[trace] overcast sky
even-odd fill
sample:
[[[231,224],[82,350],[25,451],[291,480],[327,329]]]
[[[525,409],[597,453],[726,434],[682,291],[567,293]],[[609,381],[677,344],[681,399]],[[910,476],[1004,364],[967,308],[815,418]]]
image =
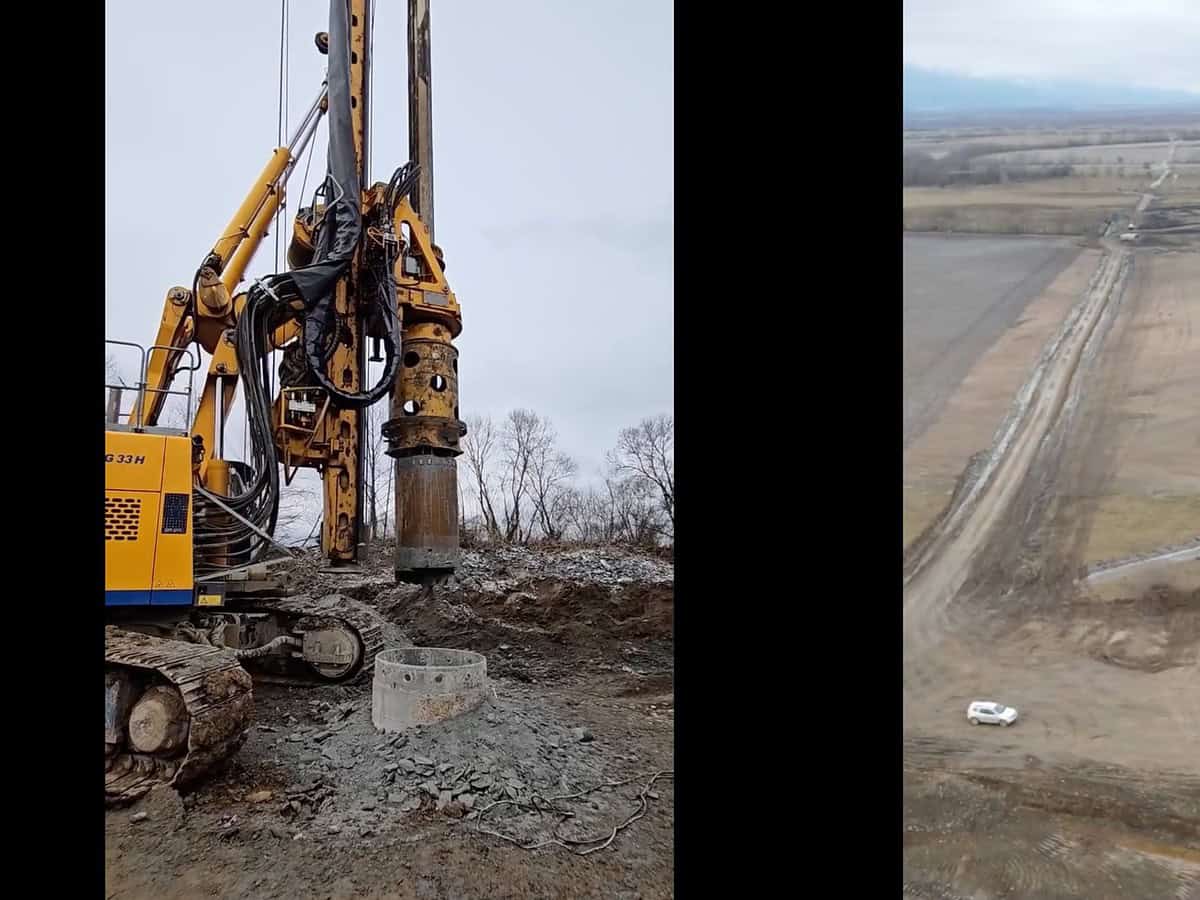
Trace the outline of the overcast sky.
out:
[[[673,9],[669,0],[454,0],[433,0],[431,17],[436,231],[464,317],[460,364],[462,413],[501,416],[512,407],[529,407],[553,419],[565,447],[594,473],[621,427],[673,408]],[[279,4],[230,0],[183,4],[138,0],[106,2],[106,337],[151,343],[168,287],[187,284],[277,143]],[[405,2],[379,2],[375,23],[373,180],[385,181],[407,159]],[[328,0],[291,0],[290,121],[296,123],[319,89],[325,61],[314,48],[312,35],[327,28]],[[248,274],[273,272],[274,234],[265,243]],[[306,195],[324,171],[325,129],[321,128]],[[293,212],[299,195],[303,164],[290,185]]]
[[[977,77],[1046,78],[1120,83],[1145,87],[1200,92],[1200,0],[957,0],[904,0],[903,62]]]

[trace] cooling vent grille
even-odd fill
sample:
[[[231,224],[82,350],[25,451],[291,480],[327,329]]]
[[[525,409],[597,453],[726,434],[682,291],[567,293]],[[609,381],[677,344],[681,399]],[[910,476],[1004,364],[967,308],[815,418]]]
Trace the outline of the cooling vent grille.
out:
[[[137,541],[141,514],[141,499],[136,497],[116,497],[105,497],[105,541]]]

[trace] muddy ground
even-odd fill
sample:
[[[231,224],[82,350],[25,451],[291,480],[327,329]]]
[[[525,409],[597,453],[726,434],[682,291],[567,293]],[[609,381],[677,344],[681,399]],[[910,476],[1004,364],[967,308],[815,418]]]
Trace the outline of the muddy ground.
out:
[[[905,364],[904,539],[906,545],[918,536],[946,504],[953,488],[972,456],[987,447],[1049,339],[1059,329],[1066,314],[1093,276],[1101,255],[1097,248],[1076,249],[1072,261],[1047,283],[1034,250],[1043,244],[1039,238],[920,237],[907,239],[906,247],[914,258],[927,254],[922,264],[907,270],[906,309],[903,339]],[[1009,277],[1013,284],[1010,293],[1001,296],[984,286],[1004,262],[1025,268]],[[976,246],[972,256],[938,252],[938,241]],[[1024,255],[998,254],[992,248],[1027,245]],[[962,307],[955,317],[957,328],[939,322],[955,304]],[[945,264],[954,267],[954,276],[935,274]],[[1036,290],[1032,298],[1023,292]],[[1016,307],[1002,315],[1006,306]]]
[[[945,404],[980,357],[999,337],[1021,318],[1026,307],[1079,255],[1080,247],[1071,239],[963,235],[948,237],[908,234],[903,237],[903,331],[904,445],[907,449],[941,414]]]
[[[376,606],[392,624],[390,643],[474,649],[487,655],[495,692],[484,706],[459,718],[398,736],[378,734],[371,723],[369,680],[336,687],[256,683],[256,720],[244,747],[227,769],[184,797],[159,791],[132,807],[106,814],[107,897],[670,897],[674,895],[674,818],[673,567],[670,562],[610,551],[470,553],[458,584],[428,592],[391,583],[386,546],[375,550],[369,572],[334,582],[307,559],[296,567],[301,589],[310,592],[336,589]],[[614,829],[636,816],[606,844]]]
[[[1150,566],[1094,591],[1083,577],[1094,558],[1144,554],[1194,538],[1196,520],[1167,514],[1196,497],[1195,412],[1187,345],[1194,308],[1181,273],[1195,262],[1196,247],[1177,259],[1107,240],[1075,261],[1094,260],[1094,272],[1065,304],[1047,293],[1027,306],[1027,315],[1045,312],[1044,349],[1014,387],[1002,390],[1012,372],[1021,325],[1017,324],[985,352],[905,458],[906,480],[915,484],[970,452],[971,464],[922,515],[928,524],[908,546],[904,598],[904,896],[918,898],[1166,898],[1200,900],[1200,585],[1187,561],[1176,563],[1169,578]],[[969,725],[964,710],[975,699],[999,700],[1021,711],[1012,728]],[[1136,502],[1155,506],[1153,528],[1129,506]],[[989,398],[1007,394],[1002,414]]]
[[[973,592],[937,617],[915,625],[923,651],[904,660],[904,896],[915,898],[1162,898],[1200,900],[1200,589],[1149,588],[1143,595],[1113,602],[1079,594],[1066,602],[1035,584],[1024,589]],[[992,698],[1016,707],[1021,715],[1014,727],[971,726],[964,715],[968,702]]]
[[[904,896],[914,898],[1162,898],[1166,900],[1194,900],[1200,890],[1200,849],[1195,826],[1200,819],[1200,780],[1183,775],[1155,774],[1096,764],[1051,765],[1030,754],[1015,766],[968,759],[969,751],[954,741],[906,742],[904,785]]]

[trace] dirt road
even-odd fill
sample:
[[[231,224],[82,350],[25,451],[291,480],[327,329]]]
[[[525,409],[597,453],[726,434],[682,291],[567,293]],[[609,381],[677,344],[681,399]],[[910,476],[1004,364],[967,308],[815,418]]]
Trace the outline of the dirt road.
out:
[[[1163,171],[1158,177],[1150,186],[1150,190],[1152,191],[1160,187],[1163,183],[1172,173],[1172,168],[1171,164],[1174,160],[1176,149],[1176,140],[1172,137],[1169,147],[1167,157],[1163,164]],[[1138,212],[1144,211],[1145,207],[1150,202],[1148,198],[1143,203],[1139,205]],[[1149,198],[1151,195],[1148,194],[1143,196]]]
[[[972,699],[992,697],[1027,709],[1020,744],[1009,744],[1014,752],[1031,752],[1060,761],[1077,757],[1101,758],[1126,765],[1184,771],[1196,765],[1195,747],[1200,745],[1200,714],[1179,699],[1195,693],[1199,662],[1157,674],[1153,685],[1144,684],[1140,673],[1079,656],[1085,634],[1074,636],[1033,620],[1021,591],[1010,588],[1005,596],[988,598],[988,615],[961,593],[974,564],[986,554],[997,530],[1011,523],[1012,505],[1031,476],[1031,465],[1080,386],[1076,374],[1079,362],[1112,298],[1120,292],[1129,252],[1110,244],[1092,285],[1044,353],[971,485],[958,496],[938,527],[914,545],[906,566],[904,597],[904,706],[906,730],[913,734],[955,734],[961,732],[965,705]],[[989,754],[999,752],[992,736],[971,734]],[[1113,704],[1121,704],[1120,726],[1113,726]],[[993,645],[998,624],[1005,639]]]
[[[1078,376],[1081,359],[1099,352],[1104,334],[1096,330],[1121,297],[1132,254],[1116,240],[1103,240],[1104,255],[1088,289],[1067,316],[1059,332],[1052,338],[1018,395],[1009,416],[997,432],[993,445],[967,476],[939,522],[909,548],[904,565],[904,642],[906,681],[906,715],[911,705],[915,717],[931,681],[927,660],[929,653],[962,631],[964,623],[954,624],[954,607],[963,586],[1003,524],[1011,528],[1014,502],[1030,478],[1032,465],[1054,430],[1064,428],[1065,413],[1075,405],[1084,386]],[[1193,741],[1200,733],[1200,714],[1185,730]],[[1155,196],[1148,191],[1138,205],[1138,215]],[[1164,166],[1169,170],[1174,144]]]
[[[903,577],[903,708],[905,728],[905,897],[1094,897],[1158,896],[1189,900],[1200,897],[1200,593],[1160,590],[1129,602],[1102,604],[1076,597],[1070,581],[1038,571],[1039,560],[1053,556],[1035,542],[1041,515],[1054,498],[1061,450],[1080,421],[1081,400],[1122,298],[1133,251],[1116,240],[1106,240],[1094,278],[1043,351],[988,450],[975,459],[941,516],[906,552]],[[1018,707],[1022,717],[1014,729],[970,727],[964,709],[973,699],[995,699]],[[1156,197],[1149,190],[1134,210],[1135,222]]]
[[[905,563],[905,654],[919,655],[940,632],[937,623],[967,577],[969,563],[986,541],[1028,473],[1032,459],[1045,437],[1058,422],[1074,380],[1079,360],[1110,300],[1121,288],[1130,254],[1111,241],[1089,288],[1047,348],[1019,395],[1013,411],[967,491],[954,504],[937,528],[915,544]]]

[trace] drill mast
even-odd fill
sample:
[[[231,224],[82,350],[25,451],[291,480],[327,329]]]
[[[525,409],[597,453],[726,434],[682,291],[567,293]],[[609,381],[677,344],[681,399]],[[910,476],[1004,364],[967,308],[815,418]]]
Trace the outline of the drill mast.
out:
[[[328,456],[323,468],[323,508],[322,547],[329,563],[334,566],[357,563],[363,527],[365,459],[362,426],[367,417],[365,409],[331,408],[326,411],[325,434],[330,436]],[[349,70],[349,115],[353,141],[355,180],[360,192],[359,209],[364,208],[362,190],[367,178],[368,108],[367,88],[371,49],[369,45],[370,0],[348,0],[348,4],[331,3],[331,16],[347,15],[348,45],[330,45],[331,68],[344,61],[337,55],[350,53],[344,60]],[[363,249],[360,241],[347,275],[338,281],[335,294],[336,326],[339,338],[325,374],[348,392],[360,392],[365,368],[365,336],[359,314]],[[336,20],[331,21],[331,36],[339,33]]]
[[[171,288],[145,378],[145,393],[129,420],[153,427],[161,410],[161,392],[170,386],[189,342],[213,354],[193,428],[197,498],[227,537],[197,535],[198,566],[217,569],[254,560],[272,540],[279,494],[278,464],[288,485],[301,467],[318,469],[322,478],[322,551],[331,566],[354,566],[363,545],[366,477],[364,429],[370,406],[390,393],[390,418],[381,431],[395,466],[396,577],[422,581],[454,571],[458,563],[458,498],[456,461],[465,429],[458,414],[456,338],[462,329],[460,307],[446,280],[442,253],[433,243],[429,0],[409,0],[409,135],[413,160],[395,171],[389,183],[368,185],[372,3],[368,0],[330,0],[330,32],[318,35],[317,47],[330,58],[327,82],[293,142],[277,149],[249,195],[196,274],[191,287]],[[311,203],[296,214],[288,255],[289,271],[255,281],[246,293],[236,293],[245,271],[282,204],[287,179],[322,115],[328,116],[330,138],[327,177]],[[224,427],[239,387],[245,388],[253,458],[244,462],[225,459]],[[387,347],[385,374],[367,389],[367,344]],[[275,349],[283,349],[279,393],[271,402],[265,358]]]

